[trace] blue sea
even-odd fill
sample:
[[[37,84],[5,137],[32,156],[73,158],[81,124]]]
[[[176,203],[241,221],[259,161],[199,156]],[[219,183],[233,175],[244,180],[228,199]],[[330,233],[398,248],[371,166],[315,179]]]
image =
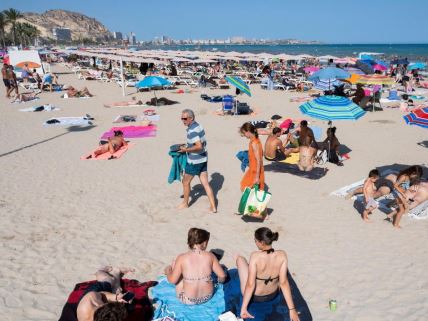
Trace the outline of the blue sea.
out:
[[[278,54],[282,53],[295,55],[300,54],[308,54],[316,56],[331,55],[340,57],[351,56],[355,56],[361,52],[372,52],[383,53],[385,57],[406,57],[410,60],[419,60],[428,61],[428,44],[318,44],[296,45],[237,45],[175,45],[151,46],[150,49],[177,50],[190,50],[213,51],[230,51],[258,53],[265,52],[273,54]]]

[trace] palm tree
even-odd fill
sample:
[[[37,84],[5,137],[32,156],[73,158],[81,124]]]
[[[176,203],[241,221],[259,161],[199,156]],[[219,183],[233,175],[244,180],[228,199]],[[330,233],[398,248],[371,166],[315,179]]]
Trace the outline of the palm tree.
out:
[[[19,40],[19,44],[22,46],[25,46],[26,31],[23,23],[17,22],[15,25],[15,35],[18,40]],[[14,41],[15,46],[17,44],[15,40]]]
[[[16,45],[16,28],[17,20],[23,17],[24,17],[21,12],[12,8],[9,9],[2,12],[6,16],[6,20],[7,22],[12,24],[13,40],[13,44]]]
[[[7,23],[5,15],[4,16],[3,12],[0,12],[0,36],[2,40],[2,43],[4,48],[6,47],[5,40],[5,27],[6,27],[8,23]]]

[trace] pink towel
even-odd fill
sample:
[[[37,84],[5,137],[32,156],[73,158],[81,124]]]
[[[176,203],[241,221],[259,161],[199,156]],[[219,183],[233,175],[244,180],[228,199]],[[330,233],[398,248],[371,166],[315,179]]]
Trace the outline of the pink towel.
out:
[[[118,131],[119,130],[123,132],[124,136],[124,138],[134,138],[155,137],[156,135],[157,128],[154,124],[149,126],[133,126],[115,127],[111,128],[108,132],[106,132],[102,135],[101,139],[107,139],[114,136],[114,131]]]
[[[122,146],[119,150],[112,154],[109,153],[111,152],[108,152],[101,154],[96,157],[95,157],[94,153],[96,149],[89,154],[84,155],[79,159],[84,160],[107,160],[112,156],[117,159],[118,158],[119,158],[130,148],[134,146],[134,144],[128,143],[127,146]],[[87,158],[88,156],[92,156],[91,158]]]

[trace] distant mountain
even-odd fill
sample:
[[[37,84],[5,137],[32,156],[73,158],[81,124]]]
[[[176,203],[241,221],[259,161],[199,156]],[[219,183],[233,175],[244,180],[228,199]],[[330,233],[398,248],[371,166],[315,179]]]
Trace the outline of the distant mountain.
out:
[[[50,10],[41,14],[35,13],[23,13],[24,17],[20,21],[29,23],[37,27],[40,31],[43,38],[53,38],[52,29],[60,27],[64,28],[68,28],[71,30],[72,40],[78,40],[84,38],[88,38],[94,41],[106,41],[112,38],[111,32],[101,23],[95,19],[79,13],[63,10]]]

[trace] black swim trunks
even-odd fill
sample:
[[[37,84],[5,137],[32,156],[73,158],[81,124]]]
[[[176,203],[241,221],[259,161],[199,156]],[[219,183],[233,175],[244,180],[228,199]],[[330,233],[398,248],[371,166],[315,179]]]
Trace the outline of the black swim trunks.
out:
[[[6,88],[9,89],[11,88],[11,85],[9,80],[7,79],[3,79],[3,82]]]
[[[270,158],[266,156],[265,157],[266,160],[271,161],[282,161],[286,159],[286,155],[285,154],[280,151],[282,150],[276,150],[276,154],[274,158]]]
[[[379,188],[384,186],[389,188],[391,193],[394,189],[394,184],[389,180],[383,177],[381,177],[374,183],[377,190],[379,190]]]

